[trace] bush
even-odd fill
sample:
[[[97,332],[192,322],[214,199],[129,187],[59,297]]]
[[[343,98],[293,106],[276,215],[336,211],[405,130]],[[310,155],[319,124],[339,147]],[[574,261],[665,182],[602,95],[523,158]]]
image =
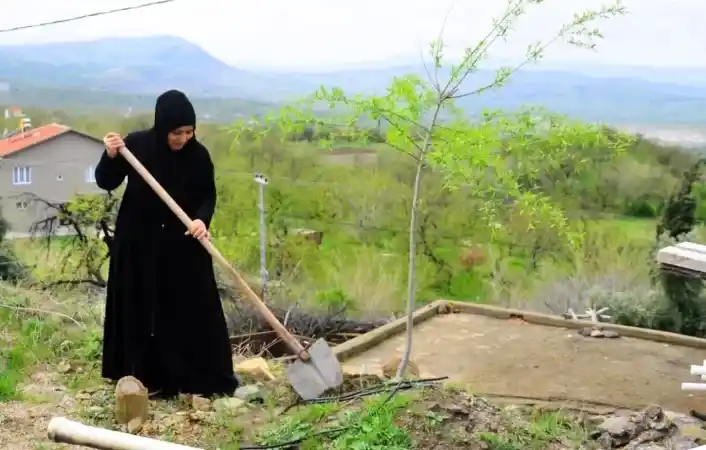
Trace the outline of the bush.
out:
[[[660,207],[659,203],[650,199],[642,198],[628,203],[625,208],[624,212],[626,215],[638,218],[653,218],[658,216]]]
[[[700,337],[706,332],[706,307],[702,298],[703,284],[701,280],[687,275],[660,272],[656,278],[661,284],[669,304],[665,317],[669,317],[669,331]],[[684,173],[680,188],[677,192],[670,197],[666,205],[663,217],[656,230],[658,249],[664,247],[665,240],[678,242],[688,239],[693,233],[696,222],[697,201],[695,197],[695,187],[700,178],[703,161],[698,161],[691,169]]]
[[[8,230],[8,225],[0,212],[0,280],[10,281],[15,282],[26,278],[28,274],[27,268],[21,262],[13,250],[5,241],[5,237]]]

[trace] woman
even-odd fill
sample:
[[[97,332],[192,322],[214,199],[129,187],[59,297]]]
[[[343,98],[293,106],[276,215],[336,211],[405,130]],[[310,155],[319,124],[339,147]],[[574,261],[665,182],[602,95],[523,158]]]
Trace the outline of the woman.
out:
[[[114,381],[129,374],[141,380],[154,396],[171,397],[181,392],[203,395],[232,395],[237,386],[233,370],[228,333],[216,283],[211,257],[197,240],[210,238],[208,231],[216,203],[214,168],[207,150],[194,136],[196,119],[194,107],[183,93],[171,89],[157,99],[153,128],[129,134],[123,139],[116,133],[108,133],[104,139],[105,150],[94,173],[98,187],[112,192],[128,179],[117,219],[111,252],[104,331],[102,375]],[[126,146],[194,221],[188,230],[119,153]]]

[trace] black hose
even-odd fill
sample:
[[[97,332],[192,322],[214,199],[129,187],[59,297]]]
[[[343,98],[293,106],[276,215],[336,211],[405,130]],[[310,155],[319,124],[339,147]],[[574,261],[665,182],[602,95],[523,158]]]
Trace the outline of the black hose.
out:
[[[282,412],[282,415],[295,407],[312,404],[322,404],[336,402],[347,401],[388,391],[394,386],[398,391],[411,389],[417,387],[421,387],[434,384],[448,379],[448,376],[431,378],[414,380],[403,380],[399,382],[387,382],[363,389],[336,396],[323,397],[307,400],[300,399],[285,408]]]

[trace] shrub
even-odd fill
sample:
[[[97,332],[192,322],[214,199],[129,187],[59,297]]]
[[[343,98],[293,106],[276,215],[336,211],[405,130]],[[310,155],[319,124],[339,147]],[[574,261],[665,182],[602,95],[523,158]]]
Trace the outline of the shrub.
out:
[[[5,237],[8,230],[8,225],[0,212],[0,279],[3,280],[15,282],[27,278],[28,272],[23,263],[21,263],[14,251],[5,241]]]
[[[660,282],[669,303],[668,310],[665,315],[671,318],[670,326],[672,331],[694,336],[703,336],[706,331],[706,308],[701,297],[703,286],[702,280],[690,276],[662,271],[654,277]],[[665,240],[678,242],[686,240],[693,233],[696,221],[697,202],[694,193],[694,187],[700,176],[703,161],[699,161],[689,170],[685,172],[679,190],[668,199],[662,219],[656,230],[658,249],[664,247]]]

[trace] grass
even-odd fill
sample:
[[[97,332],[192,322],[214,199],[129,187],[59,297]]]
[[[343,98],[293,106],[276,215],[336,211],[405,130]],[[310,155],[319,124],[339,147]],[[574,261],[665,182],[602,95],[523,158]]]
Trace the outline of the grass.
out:
[[[59,296],[3,283],[0,284],[0,342],[4,342],[0,350],[0,401],[19,398],[18,385],[25,380],[34,368],[41,364],[51,364],[56,365],[69,360],[81,366],[83,374],[88,374],[97,363],[101,348],[100,339],[99,319],[101,312],[94,302],[88,303],[85,295],[74,293],[60,292]]]
[[[384,395],[347,403],[304,406],[282,415],[289,389],[279,380],[262,383],[268,397],[266,404],[235,413],[192,411],[184,401],[153,404],[154,418],[143,434],[203,448],[238,449],[242,441],[266,445],[307,437],[301,448],[315,450],[405,450],[435,448],[440,450],[481,449],[508,450],[558,448],[576,448],[589,440],[590,430],[568,412],[553,412],[530,408],[499,408],[455,388],[429,389],[398,396],[382,406]],[[26,392],[25,387],[35,372],[48,370],[56,376],[53,381],[76,399],[87,397],[63,413],[92,425],[116,428],[111,409],[112,390],[99,377],[101,302],[91,293],[80,291],[39,291],[0,283],[0,402],[0,414],[4,404],[44,404],[53,411],[56,401]],[[612,295],[619,289],[637,293],[647,280],[653,221],[602,221],[590,223],[588,237],[570,258],[556,259],[546,258],[529,277],[527,271],[501,265],[491,259],[456,278],[459,297],[473,288],[485,294],[478,299],[497,303],[502,298],[523,308],[566,307],[567,292],[590,294],[570,301],[588,303],[607,293]],[[314,255],[302,254],[317,277],[300,277],[296,286],[311,302],[332,307],[348,304],[354,314],[368,314],[372,311],[396,311],[403,305],[406,286],[406,260],[401,253],[362,244],[354,246],[343,236],[334,236]],[[40,263],[34,270],[49,279],[54,261],[47,258],[35,241],[15,242],[19,254]],[[608,274],[617,274],[623,284],[608,286],[600,296],[591,294]],[[422,266],[422,284],[428,282],[428,267]],[[316,435],[322,431],[342,428],[337,434]],[[60,240],[50,253],[65,251]],[[517,267],[524,267],[528,262],[518,257]],[[542,305],[536,304],[535,298],[542,298]]]
[[[421,304],[441,298],[484,303],[508,303],[520,307],[538,292],[546,291],[547,286],[570,279],[591,280],[604,275],[618,273],[630,279],[630,283],[646,282],[654,237],[655,220],[619,219],[594,220],[583,224],[587,237],[579,248],[558,252],[550,249],[542,253],[537,267],[533,267],[530,252],[525,248],[493,247],[478,242],[488,256],[478,265],[466,268],[459,263],[462,247],[449,242],[435,249],[446,265],[445,272],[439,273],[438,268],[425,256],[419,256],[417,267],[417,300]],[[384,233],[373,236],[360,236],[347,229],[325,227],[323,244],[318,248],[294,240],[286,245],[284,251],[272,249],[267,259],[285,261],[285,270],[281,280],[286,289],[274,292],[273,302],[281,301],[289,305],[294,299],[300,304],[327,309],[336,309],[345,304],[350,315],[383,316],[404,312],[407,294],[407,266],[406,245],[401,238],[385,238]],[[33,240],[16,240],[11,243],[20,258],[35,268],[35,276],[42,281],[70,277],[82,255],[73,255],[64,266],[69,250],[66,238],[59,238],[47,249],[44,242]],[[258,233],[240,233],[238,240],[217,238],[214,243],[242,269],[256,275],[259,270]]]
[[[268,399],[264,406],[253,405],[242,411],[193,411],[184,399],[152,404],[153,417],[143,431],[143,435],[202,448],[239,449],[242,441],[257,445],[268,445],[307,437],[300,448],[314,450],[407,450],[428,448],[430,440],[442,443],[439,449],[492,448],[543,448],[549,442],[583,439],[587,432],[566,425],[576,422],[562,416],[541,414],[527,410],[520,415],[492,407],[458,389],[444,388],[425,389],[397,395],[390,402],[382,404],[386,394],[344,403],[302,406],[285,414],[280,413],[292,397],[282,375],[277,380],[260,382]],[[0,283],[0,294],[4,306],[0,307],[0,336],[3,340],[0,376],[0,417],[4,408],[44,408],[48,417],[61,414],[91,425],[117,429],[112,412],[112,387],[104,383],[99,376],[100,341],[100,308],[95,298],[80,292],[40,292]],[[457,415],[459,408],[471,414],[478,406],[496,422],[504,424],[493,432],[482,428],[463,432],[467,419]],[[47,397],[26,390],[38,372],[52,374]],[[41,436],[33,435],[33,445],[18,449],[56,448],[46,444]],[[75,400],[60,410],[55,392],[63,392]],[[316,434],[330,429],[343,429],[333,434]],[[520,447],[496,447],[493,441]],[[274,374],[281,374],[281,369],[273,367]],[[36,433],[35,427],[21,432]]]
[[[76,249],[72,237],[54,237],[49,241],[38,238],[16,239],[7,242],[20,260],[32,268],[34,277],[39,281],[54,281],[69,278],[66,274],[75,274],[81,272],[82,260],[86,257],[81,251]],[[103,275],[107,277],[107,262],[103,268]]]

